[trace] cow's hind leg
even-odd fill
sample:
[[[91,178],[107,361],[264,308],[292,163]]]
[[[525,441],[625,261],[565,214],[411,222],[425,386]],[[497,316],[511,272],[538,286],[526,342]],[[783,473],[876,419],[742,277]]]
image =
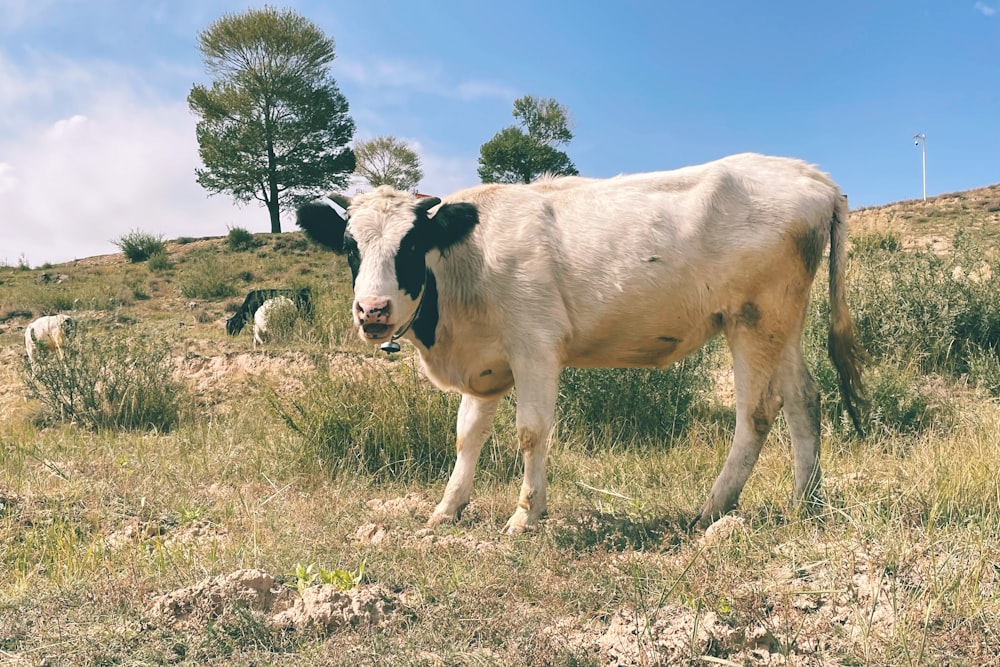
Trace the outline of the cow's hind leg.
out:
[[[820,463],[820,399],[819,392],[803,360],[800,341],[797,336],[786,348],[782,366],[781,384],[784,401],[782,411],[788,427],[793,449],[794,467],[794,484],[793,499],[795,503],[807,507],[819,501],[819,489],[821,476]]]
[[[694,524],[703,529],[735,507],[741,492],[758,458],[764,441],[782,405],[779,368],[782,361],[783,343],[775,332],[767,332],[757,327],[760,323],[755,317],[752,327],[740,322],[726,330],[726,335],[733,355],[736,402],[736,426],[733,442],[727,458]]]
[[[485,399],[463,394],[458,414],[456,433],[456,445],[457,453],[456,462],[442,499],[435,509],[428,522],[428,526],[433,527],[443,522],[457,521],[462,510],[469,501],[473,484],[475,469],[483,446],[491,432],[493,419],[501,398]]]

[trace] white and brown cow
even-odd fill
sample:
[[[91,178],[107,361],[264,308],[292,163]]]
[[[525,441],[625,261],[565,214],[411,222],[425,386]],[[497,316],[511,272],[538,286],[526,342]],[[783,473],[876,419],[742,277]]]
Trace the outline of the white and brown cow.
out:
[[[546,509],[545,463],[562,367],[662,367],[681,359],[721,332],[733,353],[737,423],[731,451],[694,523],[704,527],[735,506],[779,409],[787,421],[794,450],[794,498],[798,504],[815,502],[819,487],[819,394],[802,358],[801,339],[811,285],[828,245],[831,313],[829,352],[838,372],[845,405],[860,430],[856,408],[863,403],[860,349],[845,300],[844,278],[847,202],[827,175],[799,160],[743,153],[679,170],[595,179],[525,185],[481,185],[444,198],[418,198],[383,186],[353,199],[345,221],[333,207],[318,201],[300,208],[297,223],[313,240],[346,256],[354,279],[353,317],[362,339],[376,344],[402,338],[416,346],[427,375],[440,388],[462,393],[457,425],[457,461],[443,496],[428,524],[455,520],[470,498],[475,467],[501,398],[516,385],[516,429],[525,469],[519,500],[504,532],[512,533],[535,526]]]

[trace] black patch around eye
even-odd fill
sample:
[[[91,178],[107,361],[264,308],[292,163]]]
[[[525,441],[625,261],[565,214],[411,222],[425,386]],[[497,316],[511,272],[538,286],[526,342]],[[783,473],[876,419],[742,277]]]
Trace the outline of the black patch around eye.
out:
[[[350,233],[346,233],[344,237],[344,242],[343,246],[346,257],[352,276],[352,288],[354,285],[360,269],[361,259],[357,243]]]
[[[400,289],[414,299],[418,297],[424,285],[426,270],[426,254],[429,248],[426,238],[426,230],[414,226],[403,238],[395,257],[395,265],[397,280]]]

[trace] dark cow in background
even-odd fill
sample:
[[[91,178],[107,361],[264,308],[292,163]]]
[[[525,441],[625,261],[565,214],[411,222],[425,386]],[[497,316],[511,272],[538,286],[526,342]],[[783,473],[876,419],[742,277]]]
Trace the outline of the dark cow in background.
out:
[[[346,219],[323,201],[299,209],[298,224],[314,241],[345,255],[354,279],[353,316],[361,338],[375,344],[403,338],[414,344],[428,376],[438,387],[462,393],[457,425],[457,460],[443,497],[430,517],[429,525],[456,520],[470,498],[475,467],[501,398],[516,385],[516,432],[525,467],[518,505],[503,530],[510,534],[535,526],[546,509],[545,463],[562,367],[662,367],[681,359],[721,332],[733,355],[737,424],[729,456],[693,524],[705,527],[735,506],[779,410],[784,412],[794,451],[794,501],[808,505],[817,501],[820,482],[820,395],[804,363],[801,340],[812,282],[829,246],[830,355],[838,372],[844,404],[860,431],[857,408],[864,403],[860,372],[864,353],[858,345],[845,299],[846,198],[826,174],[799,160],[745,153],[678,170],[600,179],[553,180],[531,185],[482,184],[444,198],[421,198],[383,186],[353,199]]]
[[[229,336],[238,335],[247,323],[253,320],[254,315],[263,303],[269,299],[284,297],[291,299],[298,309],[307,319],[311,319],[313,314],[313,308],[311,300],[311,289],[307,287],[299,289],[259,289],[250,291],[246,296],[241,306],[226,322],[226,330]]]

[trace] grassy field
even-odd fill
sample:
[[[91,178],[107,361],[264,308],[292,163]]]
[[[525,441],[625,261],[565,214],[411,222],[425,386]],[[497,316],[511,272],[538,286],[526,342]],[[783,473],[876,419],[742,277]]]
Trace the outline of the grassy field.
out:
[[[349,323],[349,275],[342,259],[311,248],[298,233],[165,241],[165,251],[134,263],[119,254],[45,267],[0,266],[0,665],[1000,665],[1000,267],[1000,187],[854,212],[848,298],[871,361],[865,375],[872,401],[867,438],[857,439],[842,412],[825,349],[825,279],[816,285],[805,347],[823,397],[824,508],[812,517],[792,511],[789,439],[779,419],[735,512],[704,533],[687,531],[727,452],[734,422],[727,351],[721,341],[668,371],[567,371],[549,463],[549,517],[539,530],[511,538],[498,535],[516,500],[521,470],[514,445],[512,401],[503,407],[481,461],[472,502],[457,525],[423,528],[451,470],[456,396],[435,391],[422,377],[409,347],[391,358],[358,343]],[[223,322],[252,287],[306,287],[317,293],[315,321],[295,323],[282,340],[251,350],[251,330],[227,338]],[[81,325],[66,358],[32,373],[25,363],[23,329],[35,316],[66,311]]]

